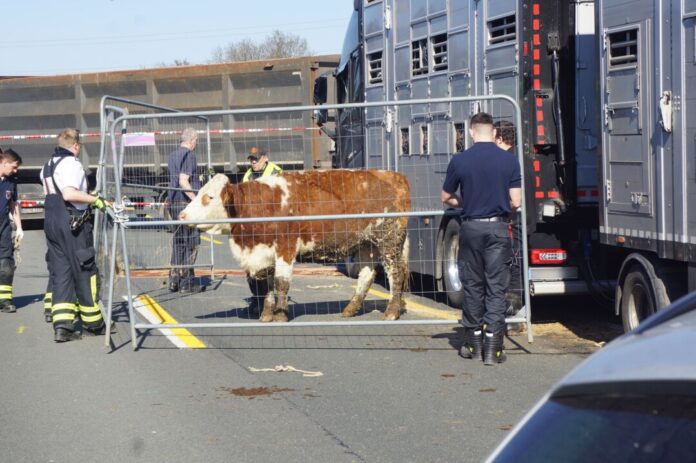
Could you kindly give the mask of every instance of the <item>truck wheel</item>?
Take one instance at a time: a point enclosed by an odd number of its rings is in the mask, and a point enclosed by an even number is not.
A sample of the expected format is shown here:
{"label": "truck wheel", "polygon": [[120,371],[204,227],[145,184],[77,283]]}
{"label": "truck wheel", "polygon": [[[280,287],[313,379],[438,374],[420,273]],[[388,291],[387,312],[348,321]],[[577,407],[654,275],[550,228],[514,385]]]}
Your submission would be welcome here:
{"label": "truck wheel", "polygon": [[459,244],[459,232],[460,226],[457,220],[453,219],[448,221],[447,225],[444,232],[442,244],[443,248],[442,257],[442,276],[443,284],[449,305],[458,309],[462,307],[463,299],[463,286],[460,279],[458,262]]}
{"label": "truck wheel", "polygon": [[642,266],[638,265],[634,265],[626,276],[623,283],[621,293],[621,314],[624,330],[627,332],[636,328],[640,322],[657,311],[657,302],[655,294],[655,290],[652,286],[651,281]]}

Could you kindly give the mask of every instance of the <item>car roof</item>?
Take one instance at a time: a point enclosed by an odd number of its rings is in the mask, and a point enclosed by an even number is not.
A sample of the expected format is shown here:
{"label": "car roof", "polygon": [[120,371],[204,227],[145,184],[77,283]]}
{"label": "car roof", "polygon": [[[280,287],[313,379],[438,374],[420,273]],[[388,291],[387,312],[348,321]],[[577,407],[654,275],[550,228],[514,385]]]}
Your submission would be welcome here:
{"label": "car roof", "polygon": [[664,312],[659,312],[647,320],[637,329],[613,341],[579,365],[560,382],[551,395],[555,396],[605,390],[608,383],[621,383],[692,382],[696,380],[696,292],[683,298]]}

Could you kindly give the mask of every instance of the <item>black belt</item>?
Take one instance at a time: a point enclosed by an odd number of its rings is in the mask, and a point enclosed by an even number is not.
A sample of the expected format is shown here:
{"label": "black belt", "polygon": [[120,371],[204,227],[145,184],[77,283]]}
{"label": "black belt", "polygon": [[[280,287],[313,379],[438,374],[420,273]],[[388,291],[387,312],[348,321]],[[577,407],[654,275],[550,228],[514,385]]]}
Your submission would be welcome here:
{"label": "black belt", "polygon": [[485,222],[504,222],[509,223],[511,219],[510,218],[509,216],[492,216],[494,217],[482,218],[463,218],[462,221]]}

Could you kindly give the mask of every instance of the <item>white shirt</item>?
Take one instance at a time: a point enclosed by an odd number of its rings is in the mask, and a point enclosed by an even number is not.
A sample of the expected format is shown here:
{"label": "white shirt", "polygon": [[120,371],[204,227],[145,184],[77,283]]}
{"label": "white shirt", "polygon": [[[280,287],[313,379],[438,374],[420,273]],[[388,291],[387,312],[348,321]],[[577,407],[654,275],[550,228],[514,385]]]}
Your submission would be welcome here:
{"label": "white shirt", "polygon": [[[54,179],[61,192],[67,187],[72,187],[83,192],[87,193],[87,180],[83,166],[78,158],[68,156],[58,164],[54,170]],[[41,179],[44,184],[44,189],[46,194],[55,194],[55,190],[53,182],[50,178],[44,179],[43,168],[40,174]],[[87,209],[89,205],[85,203],[71,203],[77,210],[83,210]],[[54,165],[62,158],[53,156],[52,161]]]}

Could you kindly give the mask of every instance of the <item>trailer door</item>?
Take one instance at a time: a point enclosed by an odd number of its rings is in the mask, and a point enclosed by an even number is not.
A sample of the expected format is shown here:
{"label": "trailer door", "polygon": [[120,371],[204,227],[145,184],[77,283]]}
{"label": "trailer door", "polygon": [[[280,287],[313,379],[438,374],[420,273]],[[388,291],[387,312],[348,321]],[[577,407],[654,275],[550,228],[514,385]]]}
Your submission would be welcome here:
{"label": "trailer door", "polygon": [[[654,197],[651,180],[653,171],[650,134],[654,123],[650,84],[650,77],[654,64],[654,54],[652,45],[652,2],[636,1],[629,8],[624,4],[617,8],[606,8],[602,11],[604,22],[602,55],[603,87],[603,112],[605,129],[603,137],[604,165],[606,183],[605,190],[606,211],[608,215],[615,213],[652,217]],[[630,22],[626,22],[626,10],[631,11]],[[610,219],[607,225],[613,225]]]}

